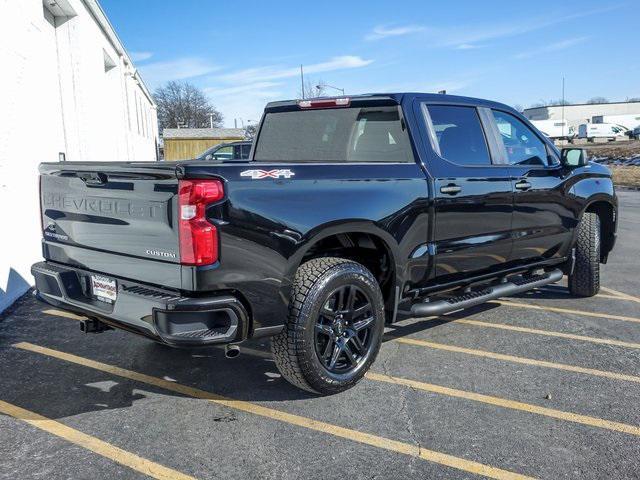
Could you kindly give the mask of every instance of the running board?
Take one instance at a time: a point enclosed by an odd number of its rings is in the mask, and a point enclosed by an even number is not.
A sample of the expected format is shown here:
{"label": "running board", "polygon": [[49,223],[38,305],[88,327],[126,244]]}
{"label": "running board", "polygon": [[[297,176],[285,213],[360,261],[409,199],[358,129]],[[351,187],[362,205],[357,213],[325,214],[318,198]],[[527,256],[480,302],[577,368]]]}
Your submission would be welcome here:
{"label": "running board", "polygon": [[523,292],[541,286],[556,282],[562,279],[563,275],[562,270],[556,269],[555,270],[538,275],[529,276],[488,287],[481,290],[464,294],[444,300],[439,300],[431,302],[416,303],[411,306],[410,314],[415,317],[424,317],[437,316],[459,310],[475,306],[497,298],[508,296]]}

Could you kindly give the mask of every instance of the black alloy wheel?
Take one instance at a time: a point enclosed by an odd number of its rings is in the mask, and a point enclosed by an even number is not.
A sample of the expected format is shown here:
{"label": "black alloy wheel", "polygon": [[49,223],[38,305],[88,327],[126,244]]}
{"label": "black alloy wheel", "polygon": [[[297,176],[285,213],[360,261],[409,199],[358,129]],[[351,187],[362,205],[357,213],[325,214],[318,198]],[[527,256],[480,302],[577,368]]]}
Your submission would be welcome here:
{"label": "black alloy wheel", "polygon": [[373,309],[370,300],[362,290],[354,285],[344,285],[330,293],[321,310],[315,326],[315,343],[316,353],[323,366],[331,373],[342,374],[353,370],[367,355],[372,345],[372,337],[371,330],[374,325]]}

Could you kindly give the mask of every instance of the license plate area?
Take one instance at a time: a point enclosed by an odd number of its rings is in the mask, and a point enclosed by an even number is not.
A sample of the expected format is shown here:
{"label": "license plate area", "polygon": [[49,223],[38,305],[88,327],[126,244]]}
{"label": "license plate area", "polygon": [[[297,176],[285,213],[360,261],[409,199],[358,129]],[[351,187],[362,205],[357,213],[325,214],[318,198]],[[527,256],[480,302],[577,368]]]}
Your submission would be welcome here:
{"label": "license plate area", "polygon": [[93,296],[98,300],[112,305],[117,299],[117,287],[116,280],[111,278],[99,275],[91,275],[90,277],[91,291]]}

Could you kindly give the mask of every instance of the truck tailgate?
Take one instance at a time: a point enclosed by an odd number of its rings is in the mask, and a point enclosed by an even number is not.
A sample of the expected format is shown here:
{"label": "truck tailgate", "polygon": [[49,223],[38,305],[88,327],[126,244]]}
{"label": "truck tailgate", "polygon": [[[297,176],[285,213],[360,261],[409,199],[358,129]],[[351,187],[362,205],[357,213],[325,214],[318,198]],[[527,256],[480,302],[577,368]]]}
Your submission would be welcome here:
{"label": "truck tailgate", "polygon": [[130,278],[159,284],[166,281],[165,276],[173,276],[172,285],[180,286],[180,272],[179,241],[176,219],[178,181],[174,165],[168,164],[79,163],[75,164],[43,164],[40,168],[41,207],[45,258],[106,273],[126,274]]}

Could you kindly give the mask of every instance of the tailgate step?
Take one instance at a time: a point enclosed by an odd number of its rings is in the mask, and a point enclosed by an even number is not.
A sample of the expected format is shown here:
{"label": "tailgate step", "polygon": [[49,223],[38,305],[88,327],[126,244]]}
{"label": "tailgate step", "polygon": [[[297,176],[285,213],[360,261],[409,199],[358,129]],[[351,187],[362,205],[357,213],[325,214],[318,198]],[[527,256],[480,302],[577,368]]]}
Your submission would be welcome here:
{"label": "tailgate step", "polygon": [[541,286],[556,282],[562,279],[563,274],[561,270],[557,269],[542,274],[525,276],[499,284],[474,292],[467,293],[457,296],[431,302],[425,302],[412,304],[410,312],[402,312],[416,317],[423,317],[436,316],[467,308],[481,304],[494,299],[520,293]]}

